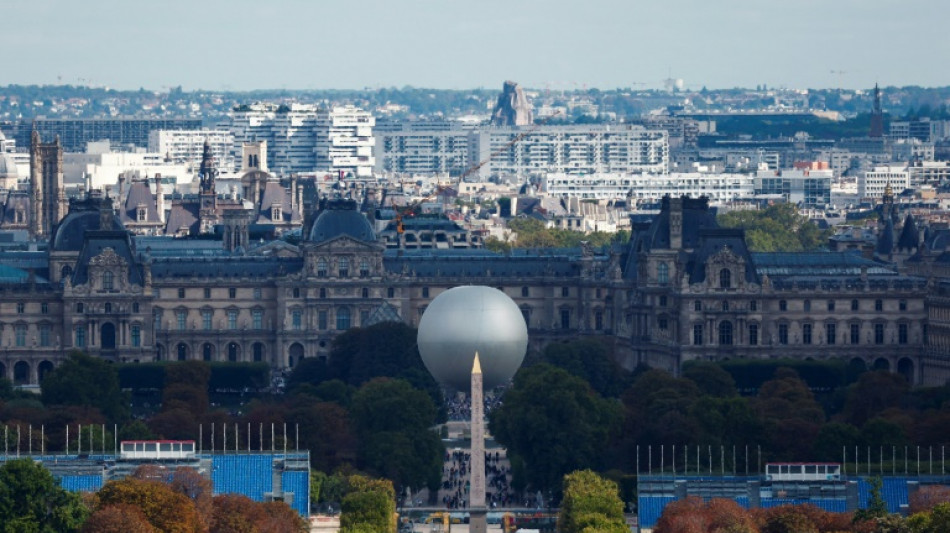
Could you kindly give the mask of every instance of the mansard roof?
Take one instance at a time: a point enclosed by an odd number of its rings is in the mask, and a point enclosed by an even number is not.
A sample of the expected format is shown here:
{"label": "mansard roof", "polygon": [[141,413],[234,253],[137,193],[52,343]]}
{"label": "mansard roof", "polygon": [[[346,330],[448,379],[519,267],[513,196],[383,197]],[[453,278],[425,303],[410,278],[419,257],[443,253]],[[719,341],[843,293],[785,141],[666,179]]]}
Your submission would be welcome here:
{"label": "mansard roof", "polygon": [[76,264],[76,269],[73,273],[71,281],[73,285],[85,284],[90,280],[88,275],[90,260],[104,252],[109,247],[129,265],[129,284],[144,285],[144,277],[142,267],[135,259],[129,232],[112,230],[102,231],[92,230],[85,233],[85,241]]}
{"label": "mansard roof", "polygon": [[844,252],[790,252],[750,253],[759,276],[767,275],[772,279],[785,276],[808,277],[858,276],[864,273],[871,275],[897,275],[894,269],[881,263],[867,259],[852,251]]}
{"label": "mansard roof", "polygon": [[146,207],[146,223],[161,223],[157,210],[156,198],[146,181],[133,181],[130,186],[126,199],[119,211],[119,218],[123,223],[138,222],[137,211],[138,206],[143,205]]}
{"label": "mansard roof", "polygon": [[682,202],[682,248],[687,249],[695,249],[699,243],[699,230],[705,228],[717,228],[716,211],[709,207],[707,197],[695,198],[684,197],[673,199],[664,196],[661,203],[661,211],[653,220],[649,228],[641,237],[644,251],[670,248],[670,216],[672,202]]}
{"label": "mansard roof", "polygon": [[697,231],[698,241],[695,250],[688,257],[686,271],[689,276],[689,283],[698,283],[706,280],[706,265],[714,255],[725,251],[741,259],[749,267],[745,269],[745,282],[750,283],[758,283],[759,281],[754,262],[746,245],[744,231],[736,228],[702,228]]}
{"label": "mansard roof", "polygon": [[301,270],[304,262],[299,258],[287,258],[260,256],[249,257],[245,256],[232,256],[230,257],[198,258],[165,257],[152,259],[151,270],[153,279],[166,279],[197,280],[203,278],[240,278],[271,279],[295,273]]}

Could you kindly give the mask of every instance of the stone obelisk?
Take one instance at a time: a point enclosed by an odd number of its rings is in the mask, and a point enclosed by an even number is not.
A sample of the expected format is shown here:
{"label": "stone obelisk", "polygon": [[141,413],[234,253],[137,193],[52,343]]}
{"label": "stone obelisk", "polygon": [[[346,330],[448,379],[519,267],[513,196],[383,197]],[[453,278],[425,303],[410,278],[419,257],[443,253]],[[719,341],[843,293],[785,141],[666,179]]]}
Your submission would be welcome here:
{"label": "stone obelisk", "polygon": [[487,529],[486,512],[485,454],[484,443],[484,425],[483,378],[478,354],[476,351],[471,376],[471,451],[470,474],[469,510],[470,516],[469,533],[486,533]]}

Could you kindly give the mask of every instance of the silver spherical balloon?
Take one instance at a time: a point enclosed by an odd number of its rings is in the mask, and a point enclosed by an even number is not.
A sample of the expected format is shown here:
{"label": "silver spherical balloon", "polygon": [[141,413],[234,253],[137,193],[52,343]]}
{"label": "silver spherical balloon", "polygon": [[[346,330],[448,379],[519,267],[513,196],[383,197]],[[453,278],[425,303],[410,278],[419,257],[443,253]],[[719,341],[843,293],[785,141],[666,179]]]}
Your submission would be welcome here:
{"label": "silver spherical balloon", "polygon": [[443,384],[460,391],[469,391],[475,351],[478,351],[483,377],[484,388],[488,389],[509,382],[523,361],[527,345],[527,328],[520,309],[508,296],[495,288],[482,286],[460,286],[448,290],[438,295],[426,309],[420,321],[417,342],[424,364],[436,380]]}

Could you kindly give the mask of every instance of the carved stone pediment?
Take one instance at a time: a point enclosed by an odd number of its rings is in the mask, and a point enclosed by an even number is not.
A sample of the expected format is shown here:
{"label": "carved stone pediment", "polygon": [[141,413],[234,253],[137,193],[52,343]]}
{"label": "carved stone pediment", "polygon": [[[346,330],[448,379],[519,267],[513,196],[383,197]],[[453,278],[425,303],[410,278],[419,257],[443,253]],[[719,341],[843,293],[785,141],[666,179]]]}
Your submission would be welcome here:
{"label": "carved stone pediment", "polygon": [[90,266],[99,267],[125,267],[128,265],[127,261],[116,253],[114,249],[110,247],[105,247],[101,253],[90,259],[89,264]]}

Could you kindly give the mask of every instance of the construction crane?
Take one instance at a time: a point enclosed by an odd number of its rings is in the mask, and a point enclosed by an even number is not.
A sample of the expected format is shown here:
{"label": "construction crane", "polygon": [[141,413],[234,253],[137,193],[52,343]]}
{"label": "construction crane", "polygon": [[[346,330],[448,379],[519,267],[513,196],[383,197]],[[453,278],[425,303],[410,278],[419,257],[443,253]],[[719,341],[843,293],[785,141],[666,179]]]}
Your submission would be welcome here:
{"label": "construction crane", "polygon": [[439,185],[430,193],[421,199],[406,206],[400,210],[391,199],[391,204],[395,213],[396,230],[398,234],[403,234],[405,230],[403,221],[404,217],[415,216],[417,210],[426,202],[439,195],[453,184],[458,186],[465,178],[474,174],[496,157],[502,155],[518,143],[561,114],[559,110],[551,115],[537,122],[514,137],[502,146],[491,152],[489,156],[479,161],[464,171],[451,185]]}

